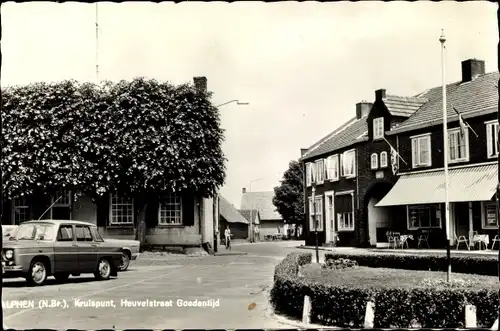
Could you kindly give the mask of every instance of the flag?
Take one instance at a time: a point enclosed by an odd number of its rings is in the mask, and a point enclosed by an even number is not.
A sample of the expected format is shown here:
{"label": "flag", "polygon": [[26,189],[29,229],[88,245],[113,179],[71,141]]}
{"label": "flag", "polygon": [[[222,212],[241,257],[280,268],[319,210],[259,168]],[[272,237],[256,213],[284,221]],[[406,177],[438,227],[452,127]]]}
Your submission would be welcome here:
{"label": "flag", "polygon": [[463,138],[468,127],[468,126],[464,121],[461,114],[460,113],[458,114],[460,129],[460,133],[462,138]]}
{"label": "flag", "polygon": [[391,146],[390,149],[390,153],[391,165],[392,171],[394,175],[397,173],[398,169],[398,154],[396,150]]}

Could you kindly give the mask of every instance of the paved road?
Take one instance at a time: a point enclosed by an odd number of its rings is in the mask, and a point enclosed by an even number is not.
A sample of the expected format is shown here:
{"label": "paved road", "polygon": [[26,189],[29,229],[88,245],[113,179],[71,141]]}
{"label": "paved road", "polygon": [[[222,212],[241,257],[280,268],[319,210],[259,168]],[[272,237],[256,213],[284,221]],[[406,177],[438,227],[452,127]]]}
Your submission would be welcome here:
{"label": "paved road", "polygon": [[[132,264],[129,271],[120,273],[118,278],[107,281],[95,281],[92,275],[77,277],[64,284],[57,284],[53,281],[42,287],[26,287],[24,283],[17,280],[4,280],[3,284],[4,322],[8,327],[18,329],[35,328],[66,329],[98,329],[115,328],[119,329],[142,328],[158,329],[169,328],[177,329],[188,328],[222,328],[226,329],[247,328],[287,328],[270,316],[266,293],[272,285],[273,272],[276,262],[292,251],[304,251],[296,249],[298,242],[277,242],[234,245],[233,251],[247,252],[247,255],[231,256],[212,256],[199,258],[150,256],[141,258]],[[33,300],[35,305],[44,300],[61,302],[65,299],[66,308],[6,308],[5,305],[15,300]],[[122,300],[136,301],[153,300],[164,302],[172,300],[172,307],[128,307],[120,305]],[[219,307],[177,307],[177,299],[188,301],[197,300],[218,300]],[[75,307],[75,299],[81,302],[109,304],[113,299],[115,307]],[[250,304],[255,304],[255,309],[249,309]]]}

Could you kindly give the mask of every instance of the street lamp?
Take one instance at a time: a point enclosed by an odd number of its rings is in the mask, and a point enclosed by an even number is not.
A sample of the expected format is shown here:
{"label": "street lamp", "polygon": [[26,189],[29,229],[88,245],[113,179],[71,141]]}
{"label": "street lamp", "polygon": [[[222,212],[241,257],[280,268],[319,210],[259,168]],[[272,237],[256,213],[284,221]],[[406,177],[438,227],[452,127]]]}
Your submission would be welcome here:
{"label": "street lamp", "polygon": [[316,217],[316,210],[315,195],[316,187],[315,189],[315,184],[313,184],[312,189],[312,197],[313,217],[314,222],[315,240],[315,247],[316,257],[316,261],[319,265],[319,256],[318,241],[317,222],[318,224]]}
{"label": "street lamp", "polygon": [[[253,216],[253,208],[254,208],[253,204],[251,204],[250,217],[250,242],[254,242],[255,237],[254,239]],[[261,177],[251,181],[249,187],[249,192],[253,191],[252,190],[252,184],[258,181],[264,179]]]}
{"label": "street lamp", "polygon": [[[213,213],[214,223],[213,221],[214,227],[213,231],[214,235],[214,252],[217,252],[218,250],[219,235],[218,231],[219,227],[219,217],[220,213],[219,212],[220,208],[219,207],[219,202],[220,200],[217,193],[214,195],[213,206]],[[235,103],[238,105],[249,105],[249,102],[242,102],[242,101],[235,99],[237,100],[230,100],[215,107],[217,108],[231,103]]]}

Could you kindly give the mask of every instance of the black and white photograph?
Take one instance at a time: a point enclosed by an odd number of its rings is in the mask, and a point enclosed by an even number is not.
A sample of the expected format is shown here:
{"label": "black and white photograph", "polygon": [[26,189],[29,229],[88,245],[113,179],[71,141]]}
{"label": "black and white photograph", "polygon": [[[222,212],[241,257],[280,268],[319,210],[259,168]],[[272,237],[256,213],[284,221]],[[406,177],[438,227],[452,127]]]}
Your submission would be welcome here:
{"label": "black and white photograph", "polygon": [[1,149],[2,329],[119,329],[467,328],[499,329],[500,303],[500,187],[499,162],[500,2],[488,1],[251,2],[30,2],[1,2],[1,26]]}

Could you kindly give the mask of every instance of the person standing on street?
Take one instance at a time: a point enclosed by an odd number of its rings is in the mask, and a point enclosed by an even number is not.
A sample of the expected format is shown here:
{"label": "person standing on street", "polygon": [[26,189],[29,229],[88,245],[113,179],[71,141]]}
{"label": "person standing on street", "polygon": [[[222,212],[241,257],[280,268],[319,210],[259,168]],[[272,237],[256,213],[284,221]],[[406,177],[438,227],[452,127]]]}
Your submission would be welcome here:
{"label": "person standing on street", "polygon": [[225,236],[226,249],[231,249],[231,232],[229,228],[229,226],[228,224],[224,234]]}
{"label": "person standing on street", "polygon": [[254,236],[255,242],[259,242],[260,240],[260,230],[258,225],[254,225]]}

